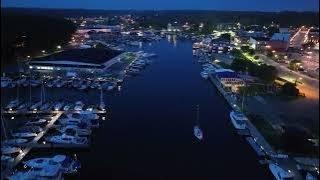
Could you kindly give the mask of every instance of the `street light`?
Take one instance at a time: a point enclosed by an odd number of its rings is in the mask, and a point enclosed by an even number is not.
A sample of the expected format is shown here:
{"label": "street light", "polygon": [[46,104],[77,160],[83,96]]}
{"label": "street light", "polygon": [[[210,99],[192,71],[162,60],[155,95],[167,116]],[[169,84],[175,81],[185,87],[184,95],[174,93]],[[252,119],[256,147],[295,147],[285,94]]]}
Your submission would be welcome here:
{"label": "street light", "polygon": [[57,49],[61,49],[61,46],[59,45],[58,44]]}
{"label": "street light", "polygon": [[44,53],[47,51],[43,50],[40,52]]}

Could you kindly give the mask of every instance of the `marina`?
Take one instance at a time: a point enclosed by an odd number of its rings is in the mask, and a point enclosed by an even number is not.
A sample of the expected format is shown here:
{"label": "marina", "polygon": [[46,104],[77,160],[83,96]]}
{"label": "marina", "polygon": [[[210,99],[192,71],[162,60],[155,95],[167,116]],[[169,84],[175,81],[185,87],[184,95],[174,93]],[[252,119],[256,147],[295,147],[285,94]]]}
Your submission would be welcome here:
{"label": "marina", "polygon": [[[237,178],[242,177],[255,179],[269,176],[267,169],[258,165],[258,161],[245,142],[235,133],[229,118],[229,107],[225,104],[223,99],[212,86],[203,80],[199,73],[200,67],[196,64],[191,52],[192,44],[188,42],[178,42],[175,50],[172,43],[162,40],[149,46],[143,46],[143,51],[156,53],[158,55],[156,60],[138,76],[126,78],[121,85],[121,90],[108,91],[104,89],[103,96],[103,101],[110,109],[107,114],[109,120],[102,123],[91,136],[96,137],[91,142],[89,148],[80,148],[91,150],[77,152],[77,157],[82,164],[82,168],[74,177],[91,178],[93,174],[97,176],[103,173],[106,178],[116,177],[116,179],[138,178],[140,176],[132,174],[143,167],[145,176],[149,179],[161,176],[163,178],[172,177],[183,178],[198,177],[199,173],[204,174],[208,177],[216,178],[233,179],[235,175],[222,173],[221,168],[231,168],[236,172]],[[68,97],[68,101],[62,109],[67,109],[66,111],[74,112],[75,102],[80,101],[87,105],[82,109],[90,109],[92,104],[98,107],[101,97],[100,90],[89,88],[86,93],[73,88],[60,87],[62,88],[45,88],[46,99],[54,102],[63,97]],[[204,138],[201,142],[196,141],[193,132],[195,117],[193,109],[197,103],[201,106],[201,128]],[[38,145],[29,153],[27,159],[51,154],[62,153],[64,148],[54,148],[55,150]],[[8,102],[17,95],[10,93],[3,101]],[[32,99],[36,98],[34,94],[40,92],[40,85],[33,90]],[[158,158],[154,155],[162,157],[175,155],[176,159]],[[28,92],[21,90],[20,97],[28,97]],[[223,152],[227,153],[229,157],[217,156]],[[11,115],[16,111],[3,111]],[[190,86],[197,86],[196,90],[191,90]],[[211,174],[213,168],[217,170],[216,174]],[[179,168],[172,162],[179,162]],[[181,71],[182,66],[189,71]],[[239,168],[245,163],[247,168]],[[232,150],[234,146],[238,147],[237,151]],[[214,110],[211,103],[215,101]],[[184,152],[179,155],[174,152]],[[196,164],[202,168],[195,168]],[[195,93],[200,96],[191,96]],[[31,114],[35,111],[26,111]],[[107,169],[102,171],[102,166]],[[47,154],[43,151],[47,148]],[[9,90],[5,88],[5,93]],[[228,163],[228,167],[223,166]],[[96,166],[97,162],[100,166]]]}

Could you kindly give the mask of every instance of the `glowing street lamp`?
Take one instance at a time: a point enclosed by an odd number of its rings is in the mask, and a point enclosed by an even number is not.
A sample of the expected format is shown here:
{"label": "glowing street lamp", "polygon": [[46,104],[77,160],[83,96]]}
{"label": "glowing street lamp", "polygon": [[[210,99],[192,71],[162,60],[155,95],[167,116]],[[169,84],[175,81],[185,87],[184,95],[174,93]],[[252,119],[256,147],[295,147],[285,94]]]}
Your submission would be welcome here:
{"label": "glowing street lamp", "polygon": [[43,53],[46,53],[46,51],[44,50],[40,51]]}
{"label": "glowing street lamp", "polygon": [[61,49],[61,46],[59,45],[58,44],[57,49]]}

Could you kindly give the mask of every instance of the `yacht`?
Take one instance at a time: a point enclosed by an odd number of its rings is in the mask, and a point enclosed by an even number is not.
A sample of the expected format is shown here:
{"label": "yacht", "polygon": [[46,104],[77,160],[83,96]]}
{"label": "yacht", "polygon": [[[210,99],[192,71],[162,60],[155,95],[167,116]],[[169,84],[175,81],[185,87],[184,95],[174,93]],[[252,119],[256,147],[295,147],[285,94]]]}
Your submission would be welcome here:
{"label": "yacht", "polygon": [[52,157],[46,157],[31,159],[23,163],[26,165],[26,166],[37,169],[41,169],[48,166],[55,165],[59,165],[62,172],[65,173],[69,174],[72,173],[76,173],[81,166],[80,162],[77,160],[73,159],[69,156],[63,155],[56,155]]}
{"label": "yacht", "polygon": [[74,110],[79,111],[81,111],[84,105],[81,101],[77,101],[75,104]]}
{"label": "yacht", "polygon": [[62,126],[57,128],[57,132],[58,131],[63,134],[68,134],[68,132],[72,131],[76,132],[74,133],[80,136],[88,136],[93,132],[90,129],[86,128],[80,128],[76,125],[65,125],[67,126]]}
{"label": "yacht", "polygon": [[32,120],[27,122],[26,125],[40,125],[45,123],[48,121],[45,119],[41,119],[34,121]]}
{"label": "yacht", "polygon": [[285,170],[279,166],[277,165],[279,164],[274,163],[270,163],[269,166],[269,168],[272,173],[276,179],[277,180],[288,180],[292,179],[293,180],[294,178],[294,173],[290,170]]}
{"label": "yacht", "polygon": [[71,110],[73,106],[71,103],[69,103],[63,107],[63,110],[66,111]]}
{"label": "yacht", "polygon": [[194,133],[195,137],[196,137],[200,140],[204,139],[203,138],[203,134],[199,126],[197,125],[195,126],[194,127]]}
{"label": "yacht", "polygon": [[26,143],[29,141],[27,139],[17,138],[15,139],[9,139],[4,141],[3,144],[10,145],[14,145]]}
{"label": "yacht", "polygon": [[245,129],[246,127],[246,121],[248,120],[246,116],[243,113],[235,111],[231,111],[230,114],[230,118],[232,123],[236,129]]}
{"label": "yacht", "polygon": [[27,132],[20,131],[22,132],[17,132],[12,134],[13,137],[18,138],[30,138],[38,136],[37,135],[37,133]]}
{"label": "yacht", "polygon": [[69,136],[71,135],[61,134],[63,135],[58,135],[47,137],[46,139],[48,142],[60,144],[76,144],[81,145],[81,144],[83,145],[88,143],[88,139],[85,137]]}
{"label": "yacht", "polygon": [[6,154],[5,155],[9,154],[13,154],[22,152],[22,150],[20,148],[16,147],[7,146],[3,146],[1,149],[2,154]]}

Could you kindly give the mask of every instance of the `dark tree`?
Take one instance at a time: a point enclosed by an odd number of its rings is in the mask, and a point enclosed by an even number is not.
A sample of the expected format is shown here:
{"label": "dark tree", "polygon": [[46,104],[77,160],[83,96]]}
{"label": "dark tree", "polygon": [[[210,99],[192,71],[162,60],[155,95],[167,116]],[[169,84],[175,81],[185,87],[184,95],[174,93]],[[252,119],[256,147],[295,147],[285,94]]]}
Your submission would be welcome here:
{"label": "dark tree", "polygon": [[288,82],[286,82],[282,87],[282,91],[281,89],[282,94],[287,95],[285,96],[290,96],[297,97],[299,94],[299,90],[294,83]]}

